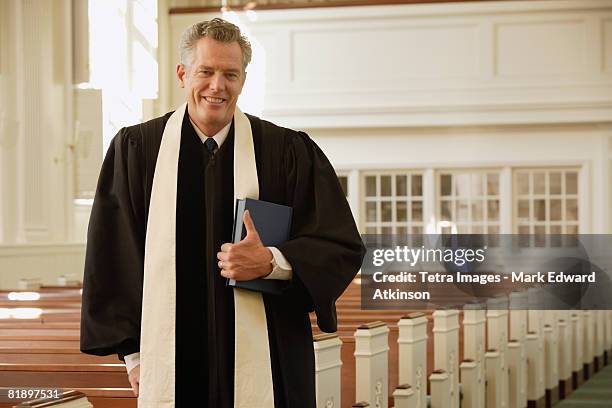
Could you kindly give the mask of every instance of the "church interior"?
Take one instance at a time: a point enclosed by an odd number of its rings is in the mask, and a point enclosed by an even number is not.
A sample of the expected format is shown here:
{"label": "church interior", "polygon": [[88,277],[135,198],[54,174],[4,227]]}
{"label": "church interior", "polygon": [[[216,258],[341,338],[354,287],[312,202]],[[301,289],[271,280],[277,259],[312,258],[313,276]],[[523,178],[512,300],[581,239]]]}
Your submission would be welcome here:
{"label": "church interior", "polygon": [[[283,126],[307,132],[332,163],[361,234],[519,234],[543,236],[612,233],[612,0],[77,0],[0,0],[0,408],[15,405],[7,396],[11,389],[62,389],[63,398],[27,406],[90,407],[137,407],[123,364],[116,356],[98,357],[79,353],[80,308],[88,222],[102,160],[115,134],[122,128],[172,112],[184,100],[175,75],[180,35],[191,23],[221,17],[238,25],[252,43],[253,57],[238,105],[241,110]],[[510,292],[482,304],[435,310],[362,310],[359,274],[337,302],[338,332],[322,333],[312,315],[317,407],[449,408],[610,407],[612,394],[612,310],[517,310],[510,306],[539,296],[537,289]]]}

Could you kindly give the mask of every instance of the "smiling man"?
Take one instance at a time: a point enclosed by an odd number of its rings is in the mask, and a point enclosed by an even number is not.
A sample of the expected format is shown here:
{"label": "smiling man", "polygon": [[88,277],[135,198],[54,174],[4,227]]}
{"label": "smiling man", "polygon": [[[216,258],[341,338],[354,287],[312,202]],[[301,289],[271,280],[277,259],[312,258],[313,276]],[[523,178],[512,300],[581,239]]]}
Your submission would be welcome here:
{"label": "smiling man", "polygon": [[[181,60],[176,70],[179,85],[184,88],[186,103],[162,117],[121,130],[112,142],[103,164],[89,224],[81,326],[81,351],[98,355],[117,354],[124,360],[140,407],[185,407],[189,406],[269,408],[315,407],[314,360],[309,312],[315,311],[320,329],[331,332],[336,330],[335,302],[359,269],[365,251],[334,170],[323,153],[305,133],[283,128],[241,112],[236,106],[246,78],[246,70],[251,58],[251,46],[236,26],[219,18],[190,26],[181,39]],[[236,245],[231,243],[235,199],[247,197],[290,206],[294,209],[289,240],[276,248],[263,246],[249,216],[245,213],[246,237]],[[285,291],[280,295],[268,295],[227,287],[225,279],[248,280],[258,278],[286,280]]]}

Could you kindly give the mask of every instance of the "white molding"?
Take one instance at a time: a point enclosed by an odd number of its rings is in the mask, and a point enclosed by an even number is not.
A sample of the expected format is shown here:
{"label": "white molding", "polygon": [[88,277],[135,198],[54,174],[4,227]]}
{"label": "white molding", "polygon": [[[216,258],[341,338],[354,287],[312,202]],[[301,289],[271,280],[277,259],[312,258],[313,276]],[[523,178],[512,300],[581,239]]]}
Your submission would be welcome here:
{"label": "white molding", "polygon": [[81,242],[75,242],[71,243],[51,243],[29,244],[0,245],[0,258],[28,256],[27,257],[63,254],[78,254],[84,252],[86,244]]}
{"label": "white molding", "polygon": [[485,105],[464,107],[460,106],[414,107],[371,107],[331,108],[319,109],[307,108],[285,109],[265,109],[264,118],[288,127],[317,129],[324,128],[371,127],[403,127],[485,125],[512,125],[565,124],[608,122],[612,116],[612,101],[603,103],[549,104],[528,104],[514,107]]}
{"label": "white molding", "polygon": [[433,4],[417,4],[374,6],[340,7],[319,9],[315,8],[305,9],[257,11],[257,24],[270,23],[294,23],[308,21],[315,19],[320,21],[339,20],[352,20],[359,19],[368,20],[376,18],[394,19],[407,18],[421,18],[459,16],[469,16],[485,14],[506,14],[540,12],[556,12],[609,10],[612,6],[609,0],[537,0],[535,1],[500,1]]}

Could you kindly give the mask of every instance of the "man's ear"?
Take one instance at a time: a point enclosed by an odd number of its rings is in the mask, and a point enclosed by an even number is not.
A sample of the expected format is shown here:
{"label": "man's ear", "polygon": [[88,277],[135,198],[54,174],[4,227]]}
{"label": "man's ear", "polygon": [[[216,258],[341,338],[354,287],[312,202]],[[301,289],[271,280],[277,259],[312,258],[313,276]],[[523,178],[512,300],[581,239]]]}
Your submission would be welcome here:
{"label": "man's ear", "polygon": [[177,64],[176,69],[176,75],[179,82],[179,86],[182,88],[186,87],[185,86],[185,78],[186,74],[185,67],[183,64]]}

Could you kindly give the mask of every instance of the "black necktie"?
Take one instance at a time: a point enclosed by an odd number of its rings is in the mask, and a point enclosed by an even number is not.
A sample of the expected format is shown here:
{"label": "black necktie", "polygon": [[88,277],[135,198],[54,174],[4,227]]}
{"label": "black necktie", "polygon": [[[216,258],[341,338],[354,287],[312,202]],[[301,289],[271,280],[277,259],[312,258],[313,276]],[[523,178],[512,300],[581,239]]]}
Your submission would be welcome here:
{"label": "black necktie", "polygon": [[216,151],[218,147],[217,143],[216,142],[212,137],[208,137],[206,141],[205,142],[205,146],[207,150],[210,154],[212,157]]}

